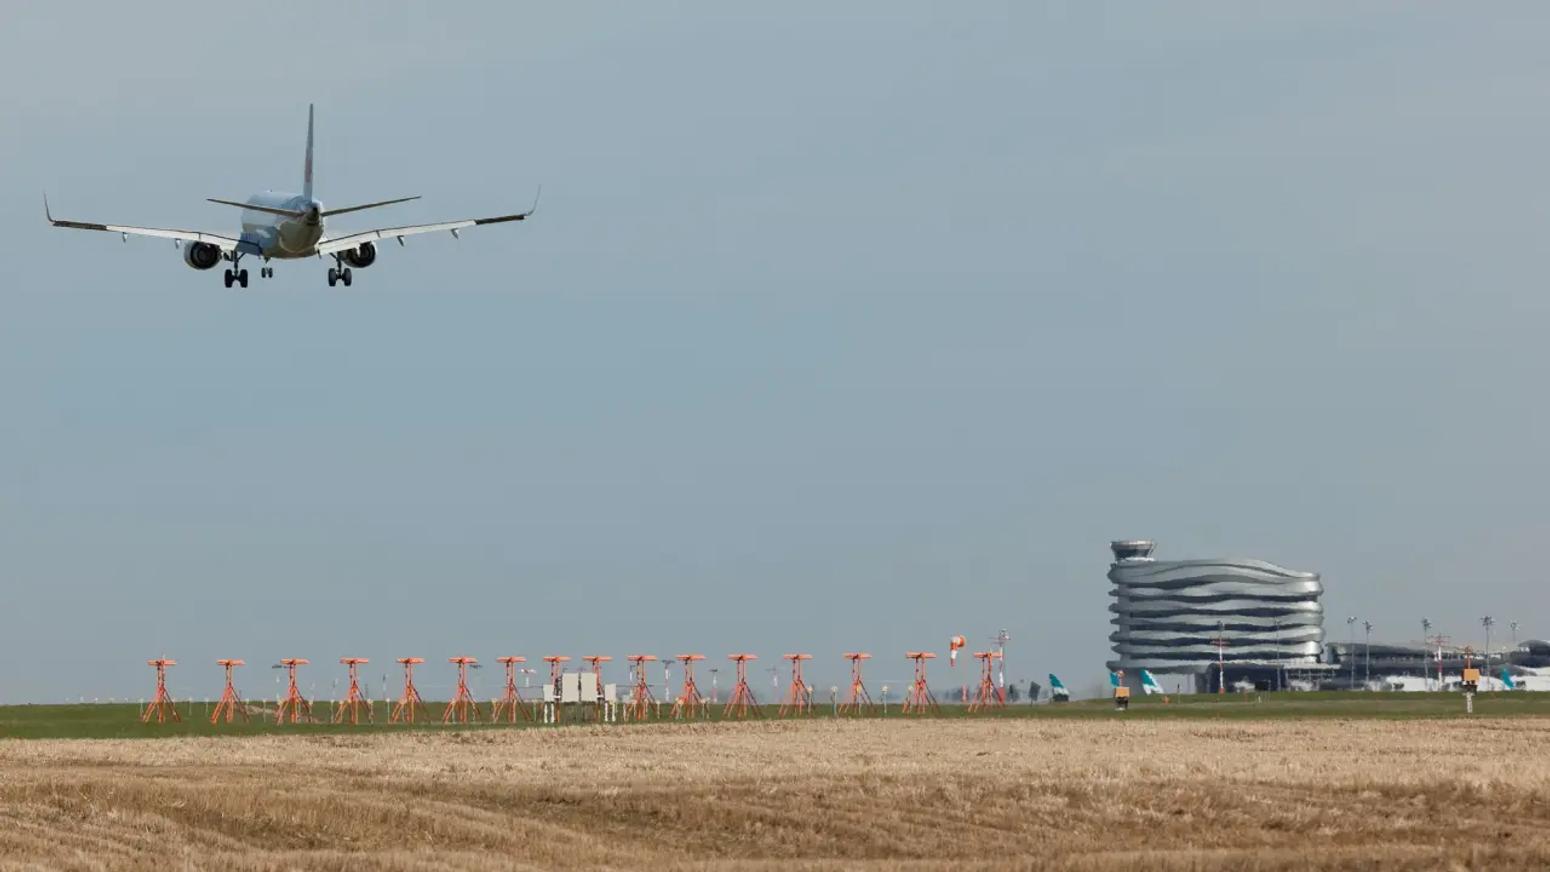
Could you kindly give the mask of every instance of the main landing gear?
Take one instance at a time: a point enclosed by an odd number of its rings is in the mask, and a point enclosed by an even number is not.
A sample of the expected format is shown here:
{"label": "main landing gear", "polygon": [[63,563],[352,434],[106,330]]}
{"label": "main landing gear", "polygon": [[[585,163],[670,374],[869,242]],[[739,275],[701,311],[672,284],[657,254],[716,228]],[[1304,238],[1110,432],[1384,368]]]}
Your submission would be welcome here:
{"label": "main landing gear", "polygon": [[261,278],[272,278],[274,274],[273,267],[261,267]]}
{"label": "main landing gear", "polygon": [[334,255],[336,262],[336,267],[329,267],[327,274],[327,279],[330,287],[334,287],[337,283],[341,282],[347,287],[351,286],[353,278],[351,268],[343,266],[343,259],[338,255]]}
{"label": "main landing gear", "polygon": [[243,288],[248,287],[249,276],[247,270],[239,269],[241,254],[234,252],[231,256],[232,268],[225,270],[224,277],[225,288],[231,288],[234,283]]}

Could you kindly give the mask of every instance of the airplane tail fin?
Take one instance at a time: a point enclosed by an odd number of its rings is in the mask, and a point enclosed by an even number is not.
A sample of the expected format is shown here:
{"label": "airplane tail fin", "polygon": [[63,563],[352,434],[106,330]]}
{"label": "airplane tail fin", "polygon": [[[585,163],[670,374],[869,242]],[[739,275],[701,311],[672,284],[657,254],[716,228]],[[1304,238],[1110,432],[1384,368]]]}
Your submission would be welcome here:
{"label": "airplane tail fin", "polygon": [[303,196],[310,200],[313,196],[313,166],[314,144],[314,105],[309,103],[309,111],[303,186]]}
{"label": "airplane tail fin", "polygon": [[1515,690],[1516,686],[1515,682],[1506,667],[1502,667],[1500,674],[1500,678],[1504,686],[1508,690]]}
{"label": "airplane tail fin", "polygon": [[1146,695],[1160,694],[1164,692],[1153,675],[1148,670],[1142,669],[1140,673],[1141,677],[1143,690]]}
{"label": "airplane tail fin", "polygon": [[1059,696],[1068,696],[1068,691],[1059,678],[1051,672],[1048,676],[1050,684],[1051,693],[1052,697]]}
{"label": "airplane tail fin", "polygon": [[1110,670],[1109,675],[1109,679],[1112,687],[1117,688],[1121,686],[1121,682],[1118,674]]}

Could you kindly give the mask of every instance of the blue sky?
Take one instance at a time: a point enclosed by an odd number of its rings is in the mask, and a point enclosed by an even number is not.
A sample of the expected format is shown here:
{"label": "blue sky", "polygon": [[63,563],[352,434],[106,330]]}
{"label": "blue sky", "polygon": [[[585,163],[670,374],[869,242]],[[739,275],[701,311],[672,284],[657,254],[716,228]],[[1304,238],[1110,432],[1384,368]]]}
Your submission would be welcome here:
{"label": "blue sky", "polygon": [[[281,7],[248,24],[204,3],[147,12],[105,2],[85,11],[38,4],[10,9],[0,39],[0,240],[0,569],[0,701],[148,692],[147,656],[179,657],[174,688],[197,696],[218,691],[217,657],[312,657],[319,686],[343,675],[338,656],[409,656],[541,654],[813,651],[816,684],[840,679],[842,650],[871,649],[876,682],[907,675],[902,651],[1010,629],[1013,676],[1059,672],[1075,690],[1099,677],[1108,649],[1107,540],[1153,536],[1163,556],[1254,556],[1325,574],[1329,633],[1360,614],[1385,638],[1415,638],[1422,615],[1465,640],[1486,612],[1549,636],[1537,560],[1547,531],[1543,157],[1550,142],[1550,11],[1530,3],[1477,12],[1392,4],[970,4],[796,4],[749,12],[719,3],[566,7],[462,3],[457,11],[340,4]],[[322,262],[285,263],[241,293],[183,265],[171,244],[46,228],[41,192],[63,217],[231,231],[237,214],[203,200],[299,186],[307,102],[318,103],[318,196],[333,205],[423,193],[414,204],[335,219],[334,232],[519,209],[545,187],[535,220],[390,246],[350,289],[327,289]],[[453,680],[445,665],[423,671],[427,693]]]}

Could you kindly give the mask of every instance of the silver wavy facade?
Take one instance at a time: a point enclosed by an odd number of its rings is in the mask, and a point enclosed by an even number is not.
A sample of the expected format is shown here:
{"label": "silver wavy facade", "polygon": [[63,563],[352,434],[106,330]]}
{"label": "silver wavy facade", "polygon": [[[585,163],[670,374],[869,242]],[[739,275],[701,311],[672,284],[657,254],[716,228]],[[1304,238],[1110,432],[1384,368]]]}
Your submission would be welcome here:
{"label": "silver wavy facade", "polygon": [[1112,542],[1114,558],[1108,577],[1113,584],[1112,622],[1117,628],[1110,636],[1117,659],[1108,663],[1109,669],[1148,670],[1157,673],[1204,673],[1217,665],[1217,636],[1226,639],[1223,657],[1227,665],[1291,667],[1318,662],[1323,643],[1322,585],[1317,573],[1293,571],[1260,560],[1224,559],[1161,561],[1151,558],[1155,544],[1144,539]]}

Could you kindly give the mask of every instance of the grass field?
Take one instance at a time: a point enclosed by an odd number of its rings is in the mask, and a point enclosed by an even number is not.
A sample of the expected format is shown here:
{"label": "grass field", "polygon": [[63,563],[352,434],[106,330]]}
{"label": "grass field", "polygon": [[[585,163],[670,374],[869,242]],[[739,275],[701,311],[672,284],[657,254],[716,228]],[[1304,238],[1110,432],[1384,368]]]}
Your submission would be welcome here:
{"label": "grass field", "polygon": [[202,868],[257,869],[713,868],[866,868],[1235,869],[1544,868],[1550,864],[1550,727],[1546,701],[1528,695],[1481,696],[1475,717],[1461,717],[1457,695],[1338,695],[1139,703],[1122,716],[1095,702],[1017,710],[995,717],[888,718],[506,729],[357,730],[341,734],[318,727],[284,728],[295,735],[170,736],[164,740],[41,738],[45,735],[121,733],[135,713],[126,706],[14,707],[0,710],[0,728],[40,738],[0,741],[0,869]]}
{"label": "grass field", "polygon": [[738,868],[864,868],[1239,869],[1542,868],[1550,864],[1550,719],[1234,719],[1036,717],[755,723],[210,738],[0,741],[0,868],[145,869],[164,866],[235,869]]}
{"label": "grass field", "polygon": [[[942,706],[940,718],[1079,719],[1190,719],[1343,718],[1413,719],[1465,717],[1463,697],[1456,693],[1397,693],[1331,692],[1172,697],[1167,703],[1156,697],[1135,699],[1127,713],[1116,713],[1108,701],[1086,701],[1060,705],[1016,705],[972,715],[957,705]],[[374,706],[374,723],[357,726],[329,724],[330,706],[322,701],[316,707],[318,723],[274,725],[271,703],[267,717],[260,717],[257,708],[251,722],[214,726],[208,723],[210,706],[204,702],[179,703],[180,723],[140,724],[138,706],[117,704],[0,706],[0,738],[126,738],[224,735],[364,733],[446,729],[439,723],[443,703],[430,703],[431,721],[410,727],[387,724],[388,706],[378,701]],[[1478,694],[1475,699],[1476,717],[1550,716],[1550,693],[1515,693]],[[821,705],[812,720],[831,719],[831,708]],[[883,719],[905,719],[896,706],[890,706]],[[777,706],[765,706],[763,718],[775,719]],[[459,729],[512,729],[508,726],[473,726]],[[712,708],[708,721],[719,721],[719,709]],[[515,728],[536,727],[531,722],[519,722]]]}

